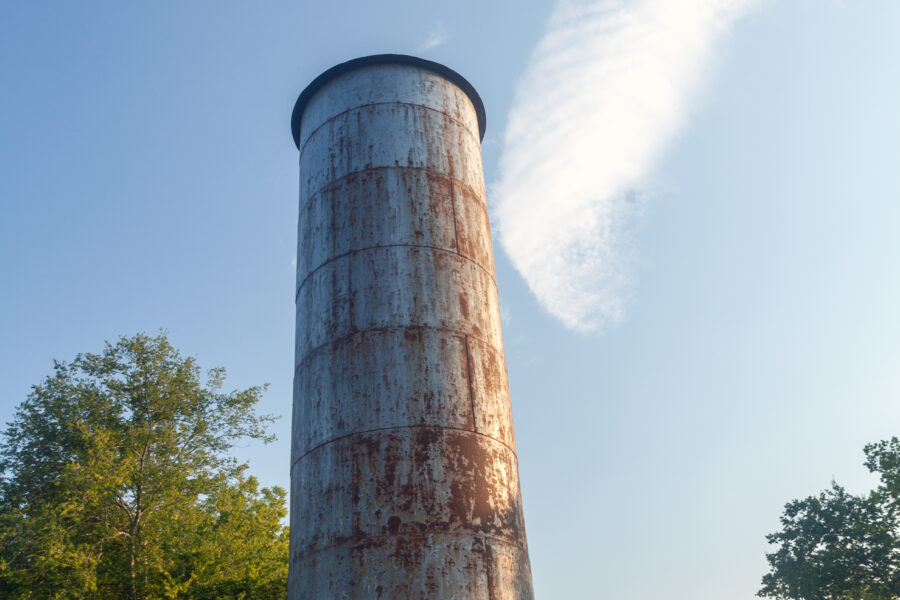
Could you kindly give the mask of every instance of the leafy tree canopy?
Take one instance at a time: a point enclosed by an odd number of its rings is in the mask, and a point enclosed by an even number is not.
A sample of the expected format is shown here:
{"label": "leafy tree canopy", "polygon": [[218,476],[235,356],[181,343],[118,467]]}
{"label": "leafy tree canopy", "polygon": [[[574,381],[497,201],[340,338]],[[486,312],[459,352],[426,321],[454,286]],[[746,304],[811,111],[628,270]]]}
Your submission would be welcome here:
{"label": "leafy tree canopy", "polygon": [[867,494],[856,496],[835,483],[827,490],[818,495],[787,503],[781,518],[781,530],[766,537],[769,543],[778,546],[775,551],[767,555],[770,571],[763,578],[759,596],[785,600],[895,600],[900,598],[900,457],[900,440],[894,439],[865,446],[866,464],[870,471],[880,475],[880,486]]}
{"label": "leafy tree canopy", "polygon": [[53,372],[21,403],[0,444],[0,597],[30,599],[130,599],[284,598],[287,569],[287,529],[283,524],[286,492],[279,487],[262,488],[228,452],[239,439],[271,440],[265,429],[274,418],[254,412],[265,385],[223,393],[225,369],[213,368],[203,377],[194,357],[181,357],[162,333],[154,337],[140,334],[109,344],[98,354],[80,354],[70,363],[55,363]]}

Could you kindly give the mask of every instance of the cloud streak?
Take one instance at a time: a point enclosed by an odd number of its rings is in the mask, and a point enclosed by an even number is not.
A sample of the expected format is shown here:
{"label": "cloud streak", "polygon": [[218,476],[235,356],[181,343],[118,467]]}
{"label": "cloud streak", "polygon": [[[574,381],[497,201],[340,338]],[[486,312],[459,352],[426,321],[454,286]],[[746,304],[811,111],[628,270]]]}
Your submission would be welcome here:
{"label": "cloud streak", "polygon": [[684,124],[713,57],[717,41],[727,33],[733,22],[758,2],[750,0],[560,0],[519,86],[505,133],[499,180],[491,186],[502,245],[542,305],[571,329],[584,332],[599,330],[622,319],[631,287],[630,266],[631,227],[639,204],[633,200],[654,164]]}
{"label": "cloud streak", "polygon": [[418,48],[418,52],[423,52],[437,47],[444,44],[448,39],[448,32],[441,22],[438,22],[428,36]]}

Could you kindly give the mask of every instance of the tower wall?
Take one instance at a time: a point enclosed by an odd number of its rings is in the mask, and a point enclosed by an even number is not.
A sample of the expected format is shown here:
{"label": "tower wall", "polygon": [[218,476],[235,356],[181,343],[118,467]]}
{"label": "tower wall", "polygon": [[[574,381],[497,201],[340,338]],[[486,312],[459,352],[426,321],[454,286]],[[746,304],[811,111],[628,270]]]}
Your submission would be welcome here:
{"label": "tower wall", "polygon": [[296,340],[291,471],[291,526],[289,599],[400,598],[517,600],[532,598],[531,584],[480,148],[485,118],[480,100],[465,80],[445,67],[419,59],[389,55],[352,61],[325,73],[302,94],[291,125],[300,153],[300,201],[296,297]]}

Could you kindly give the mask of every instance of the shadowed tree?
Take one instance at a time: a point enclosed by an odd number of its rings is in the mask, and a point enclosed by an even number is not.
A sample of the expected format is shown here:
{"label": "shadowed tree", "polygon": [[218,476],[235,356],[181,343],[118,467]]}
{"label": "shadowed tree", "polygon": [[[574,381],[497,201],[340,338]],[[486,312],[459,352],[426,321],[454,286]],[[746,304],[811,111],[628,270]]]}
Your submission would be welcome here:
{"label": "shadowed tree", "polygon": [[287,567],[287,532],[281,521],[285,514],[285,491],[279,488],[262,488],[228,452],[239,439],[271,440],[265,428],[274,419],[254,412],[265,386],[223,393],[224,368],[210,369],[203,378],[194,358],[180,356],[163,333],[155,337],[139,334],[107,345],[100,354],[80,354],[70,363],[54,363],[54,373],[32,389],[5,432],[0,451],[0,596],[14,598],[284,598]]}
{"label": "shadowed tree", "polygon": [[778,546],[774,552],[767,554],[770,572],[763,577],[759,596],[785,600],[892,600],[900,598],[900,532],[898,528],[900,501],[900,441],[894,439],[866,446],[866,467],[881,475],[881,484],[870,493],[858,496],[847,493],[845,489],[833,482],[831,488],[817,495],[787,503],[781,518],[781,530],[766,537],[769,542]]}

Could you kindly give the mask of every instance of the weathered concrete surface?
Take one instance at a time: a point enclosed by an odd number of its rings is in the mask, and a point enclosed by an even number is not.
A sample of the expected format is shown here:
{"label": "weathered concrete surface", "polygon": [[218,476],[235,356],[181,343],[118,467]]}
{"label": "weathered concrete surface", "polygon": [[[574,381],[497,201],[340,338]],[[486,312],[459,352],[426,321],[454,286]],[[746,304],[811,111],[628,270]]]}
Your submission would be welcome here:
{"label": "weathered concrete surface", "polygon": [[381,63],[343,72],[321,87],[306,103],[297,137],[300,149],[300,205],[297,272],[297,323],[291,470],[291,534],[289,599],[530,599],[532,592],[480,152],[478,117],[469,96],[450,80],[419,66]]}

